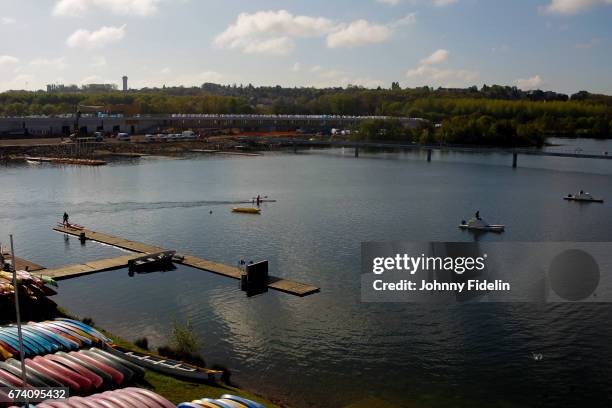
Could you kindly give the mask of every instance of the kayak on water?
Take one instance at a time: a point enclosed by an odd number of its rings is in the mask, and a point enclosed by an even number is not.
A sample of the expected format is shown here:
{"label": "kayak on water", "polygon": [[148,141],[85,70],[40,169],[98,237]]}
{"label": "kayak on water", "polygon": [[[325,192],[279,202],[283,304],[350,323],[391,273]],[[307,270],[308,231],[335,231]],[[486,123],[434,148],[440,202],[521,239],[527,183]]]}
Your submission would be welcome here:
{"label": "kayak on water", "polygon": [[237,207],[232,209],[232,212],[239,213],[258,214],[262,213],[260,212],[262,211],[258,208],[241,207]]}

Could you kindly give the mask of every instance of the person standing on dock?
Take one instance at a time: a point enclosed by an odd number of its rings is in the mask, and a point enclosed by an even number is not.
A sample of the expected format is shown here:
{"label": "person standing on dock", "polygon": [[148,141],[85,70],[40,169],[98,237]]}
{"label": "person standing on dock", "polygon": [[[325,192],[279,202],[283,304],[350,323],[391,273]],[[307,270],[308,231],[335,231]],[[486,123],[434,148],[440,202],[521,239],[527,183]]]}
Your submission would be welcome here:
{"label": "person standing on dock", "polygon": [[63,218],[63,224],[64,226],[68,226],[69,224],[69,216],[66,211],[65,213],[64,211]]}

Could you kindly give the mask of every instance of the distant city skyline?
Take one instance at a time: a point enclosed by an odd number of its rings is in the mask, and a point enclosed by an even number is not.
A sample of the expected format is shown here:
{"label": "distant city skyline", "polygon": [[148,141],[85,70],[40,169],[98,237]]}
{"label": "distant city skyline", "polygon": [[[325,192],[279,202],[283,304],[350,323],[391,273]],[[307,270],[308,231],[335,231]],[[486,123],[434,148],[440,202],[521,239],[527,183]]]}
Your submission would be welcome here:
{"label": "distant city skyline", "polygon": [[497,84],[515,86],[525,90],[536,89],[551,90],[570,94],[581,90],[612,95],[612,77],[609,73],[612,62],[612,0],[527,0],[519,2],[496,0],[392,0],[282,1],[278,0],[252,1],[228,0],[222,3],[204,0],[4,0],[0,15],[0,92],[11,89],[44,90],[47,84],[93,84],[112,83],[123,89],[122,76],[128,75],[130,88],[173,86],[198,86],[205,83],[328,87],[354,85],[389,88],[392,82],[399,82],[401,86],[465,87]]}

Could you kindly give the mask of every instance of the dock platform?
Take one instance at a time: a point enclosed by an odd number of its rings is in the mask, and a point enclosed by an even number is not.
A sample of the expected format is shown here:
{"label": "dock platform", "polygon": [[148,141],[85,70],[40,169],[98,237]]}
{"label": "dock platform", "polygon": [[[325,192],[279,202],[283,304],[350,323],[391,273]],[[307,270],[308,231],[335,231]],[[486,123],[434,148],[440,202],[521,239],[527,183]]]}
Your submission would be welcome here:
{"label": "dock platform", "polygon": [[[59,226],[52,229],[58,232],[78,237],[84,232],[86,239],[102,243],[141,254],[162,252],[168,249],[133,241],[96,231],[76,229]],[[65,279],[127,266],[129,260],[141,255],[127,255],[127,256],[50,270],[44,272],[58,279]],[[239,268],[208,260],[183,253],[183,259],[175,262],[187,266],[234,279],[239,280],[243,272]],[[300,297],[311,295],[320,291],[318,287],[307,284],[270,276],[268,283],[269,288]]]}
{"label": "dock platform", "polygon": [[133,254],[115,258],[105,259],[79,264],[56,268],[41,270],[40,272],[53,278],[58,281],[96,273],[100,272],[113,270],[127,267],[130,260],[139,257],[139,254]]}

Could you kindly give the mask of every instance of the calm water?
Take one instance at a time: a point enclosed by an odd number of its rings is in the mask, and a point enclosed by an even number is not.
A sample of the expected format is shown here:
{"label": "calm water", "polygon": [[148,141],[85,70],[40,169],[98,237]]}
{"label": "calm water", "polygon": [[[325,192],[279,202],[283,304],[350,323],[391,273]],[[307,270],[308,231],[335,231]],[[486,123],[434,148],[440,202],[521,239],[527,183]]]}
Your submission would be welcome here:
{"label": "calm water", "polygon": [[[608,407],[612,402],[612,305],[542,305],[492,304],[453,306],[428,306],[404,304],[365,304],[360,302],[360,242],[375,240],[473,240],[473,236],[455,227],[478,208],[487,220],[509,225],[505,235],[479,237],[483,240],[550,241],[557,240],[612,241],[612,161],[519,157],[519,169],[511,169],[511,157],[499,155],[436,154],[430,164],[418,153],[363,154],[355,160],[351,150],[329,150],[246,158],[195,156],[185,160],[120,161],[103,168],[12,165],[0,168],[0,238],[15,232],[18,255],[50,267],[119,255],[119,250],[90,242],[84,245],[49,230],[67,209],[73,221],[98,230],[232,264],[241,259],[270,259],[273,274],[320,285],[322,293],[302,299],[274,292],[248,300],[232,280],[182,267],[173,272],[129,277],[125,269],[62,282],[57,303],[82,317],[91,317],[99,325],[128,340],[146,336],[155,347],[166,343],[172,320],[191,321],[201,339],[203,353],[209,363],[220,362],[232,368],[234,380],[244,386],[290,402],[295,408],[343,406],[375,396],[407,407],[410,401],[427,401],[433,406],[498,406],[502,401],[512,406],[547,407]],[[264,206],[262,216],[232,215],[230,201],[249,199],[259,192],[279,200]],[[582,188],[609,199],[604,205],[580,206],[559,199]],[[579,141],[585,150],[612,151],[611,142]],[[533,352],[543,354],[542,361],[533,361]]]}

